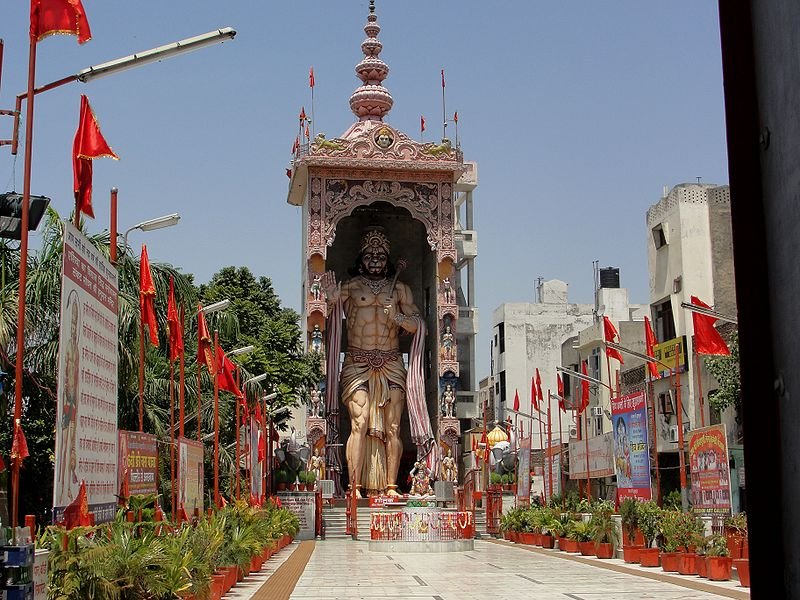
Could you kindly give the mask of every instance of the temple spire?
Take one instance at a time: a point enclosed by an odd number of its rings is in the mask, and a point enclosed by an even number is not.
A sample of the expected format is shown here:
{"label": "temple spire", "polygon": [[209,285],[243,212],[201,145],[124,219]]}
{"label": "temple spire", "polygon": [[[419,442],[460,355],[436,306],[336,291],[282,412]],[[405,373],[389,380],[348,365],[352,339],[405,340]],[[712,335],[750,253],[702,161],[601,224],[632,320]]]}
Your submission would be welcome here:
{"label": "temple spire", "polygon": [[350,106],[352,111],[361,121],[372,120],[382,121],[384,116],[391,110],[393,103],[392,96],[382,83],[389,73],[389,67],[378,57],[382,49],[382,44],[377,38],[380,29],[375,12],[375,0],[370,0],[367,22],[364,28],[367,37],[360,45],[365,57],[355,68],[358,78],[363,82],[350,97]]}

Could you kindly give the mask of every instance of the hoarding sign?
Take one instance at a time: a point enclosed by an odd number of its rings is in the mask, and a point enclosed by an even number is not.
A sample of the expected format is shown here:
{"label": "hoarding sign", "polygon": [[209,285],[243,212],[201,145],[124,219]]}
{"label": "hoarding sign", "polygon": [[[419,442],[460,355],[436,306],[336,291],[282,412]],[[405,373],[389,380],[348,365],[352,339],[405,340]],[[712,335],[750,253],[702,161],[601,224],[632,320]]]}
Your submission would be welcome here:
{"label": "hoarding sign", "polygon": [[120,430],[119,434],[118,465],[119,478],[118,489],[122,490],[123,484],[127,485],[128,495],[157,494],[157,443],[155,435],[138,432]]}
{"label": "hoarding sign", "polygon": [[695,513],[707,515],[725,515],[731,513],[730,472],[725,424],[692,430],[688,433],[689,455],[691,479],[691,499],[692,509]]}
{"label": "hoarding sign", "polygon": [[179,461],[178,468],[178,499],[179,507],[181,503],[189,518],[198,508],[202,514],[204,507],[203,501],[204,487],[203,456],[204,450],[203,443],[180,436],[178,440],[179,447],[178,456]]}
{"label": "hoarding sign", "polygon": [[[613,454],[613,440],[611,432],[597,436],[588,439],[589,461],[590,478],[610,477],[614,475]],[[586,479],[587,455],[586,440],[570,440],[569,445],[569,451],[570,479]]]}
{"label": "hoarding sign", "polygon": [[614,445],[614,464],[617,482],[617,497],[620,502],[626,498],[633,498],[641,500],[650,500],[652,495],[651,488],[647,420],[647,410],[644,392],[640,392],[611,399],[612,416],[612,425]]}

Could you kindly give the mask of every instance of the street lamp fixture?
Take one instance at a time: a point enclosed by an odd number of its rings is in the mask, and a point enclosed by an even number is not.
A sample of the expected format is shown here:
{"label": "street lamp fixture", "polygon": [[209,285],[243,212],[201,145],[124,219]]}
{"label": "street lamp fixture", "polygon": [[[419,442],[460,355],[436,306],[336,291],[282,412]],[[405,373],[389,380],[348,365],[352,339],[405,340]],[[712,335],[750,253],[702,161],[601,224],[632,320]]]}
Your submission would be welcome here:
{"label": "street lamp fixture", "polygon": [[159,62],[164,59],[180,54],[187,53],[201,48],[231,40],[235,37],[236,31],[230,27],[220,29],[141,52],[86,68],[75,75],[74,79],[84,83],[95,79],[154,62]]}
{"label": "street lamp fixture", "polygon": [[245,385],[262,381],[267,378],[268,374],[266,373],[262,373],[262,374],[252,377],[245,381],[244,384]]}
{"label": "street lamp fixture", "polygon": [[251,351],[255,348],[253,345],[249,345],[231,351],[227,354],[230,356],[235,356],[239,355],[244,354]]}
{"label": "street lamp fixture", "polygon": [[269,394],[262,397],[262,400],[268,402],[274,399],[278,396],[278,392],[274,392]]}
{"label": "street lamp fixture", "polygon": [[226,309],[230,306],[231,302],[229,299],[227,299],[211,304],[201,309],[202,313],[206,315],[214,313]]}
{"label": "street lamp fixture", "polygon": [[126,251],[128,247],[127,240],[129,233],[135,230],[139,230],[146,232],[177,225],[180,219],[180,215],[177,212],[166,216],[159,217],[142,222],[126,230],[123,236],[123,251]]}
{"label": "street lamp fixture", "polygon": [[707,316],[731,323],[738,324],[738,319],[724,315],[712,309],[710,309],[686,302],[682,302],[681,307],[705,316]]}

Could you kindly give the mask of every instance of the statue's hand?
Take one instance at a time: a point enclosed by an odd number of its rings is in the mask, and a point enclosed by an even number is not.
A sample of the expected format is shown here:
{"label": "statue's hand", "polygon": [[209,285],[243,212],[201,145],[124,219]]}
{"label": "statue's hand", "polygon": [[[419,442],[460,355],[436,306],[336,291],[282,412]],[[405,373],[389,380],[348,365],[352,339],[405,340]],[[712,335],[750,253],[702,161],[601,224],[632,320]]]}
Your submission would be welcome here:
{"label": "statue's hand", "polygon": [[335,273],[331,271],[325,271],[320,278],[320,282],[327,298],[331,300],[337,299],[339,294],[340,286],[336,281]]}
{"label": "statue's hand", "polygon": [[397,305],[397,299],[385,295],[381,297],[381,302],[383,306],[383,310],[389,320],[395,320],[398,314]]}

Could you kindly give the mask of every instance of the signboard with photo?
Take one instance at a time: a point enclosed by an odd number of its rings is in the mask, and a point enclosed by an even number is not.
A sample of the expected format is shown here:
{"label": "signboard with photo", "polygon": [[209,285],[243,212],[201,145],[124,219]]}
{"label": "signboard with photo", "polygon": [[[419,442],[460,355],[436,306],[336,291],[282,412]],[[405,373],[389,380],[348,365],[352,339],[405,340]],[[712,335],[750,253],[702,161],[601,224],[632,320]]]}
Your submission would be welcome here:
{"label": "signboard with photo", "polygon": [[691,500],[692,510],[696,513],[706,515],[726,515],[731,513],[730,471],[725,424],[721,424],[693,430],[688,433],[688,444],[691,479]]}
{"label": "signboard with photo", "polygon": [[517,476],[517,497],[525,502],[529,501],[531,489],[530,470],[531,472],[531,448],[532,436],[521,439],[518,455]]}
{"label": "signboard with photo", "polygon": [[[609,477],[614,475],[613,454],[613,443],[612,432],[588,438],[589,469],[591,478]],[[570,479],[586,479],[587,461],[587,440],[570,440],[569,445],[569,457]]]}
{"label": "signboard with photo", "polygon": [[204,477],[203,466],[204,447],[202,443],[181,436],[178,440],[178,505],[182,505],[190,519],[196,508],[203,512]]}
{"label": "signboard with photo", "polygon": [[118,280],[117,271],[83,234],[69,223],[64,223],[64,236],[58,368],[53,522],[62,521],[64,509],[77,497],[81,482],[85,481],[89,507],[98,523],[114,519],[117,502],[117,403],[118,319],[117,312]]}
{"label": "signboard with photo", "polygon": [[139,432],[119,430],[118,469],[119,476],[118,489],[122,491],[127,487],[127,495],[157,494],[157,443],[155,435]]}
{"label": "signboard with photo", "polygon": [[628,497],[640,500],[650,500],[652,495],[651,488],[646,402],[644,392],[638,392],[633,394],[612,398],[611,402],[612,414],[612,427],[614,443],[614,464],[617,482],[617,497],[620,502]]}

